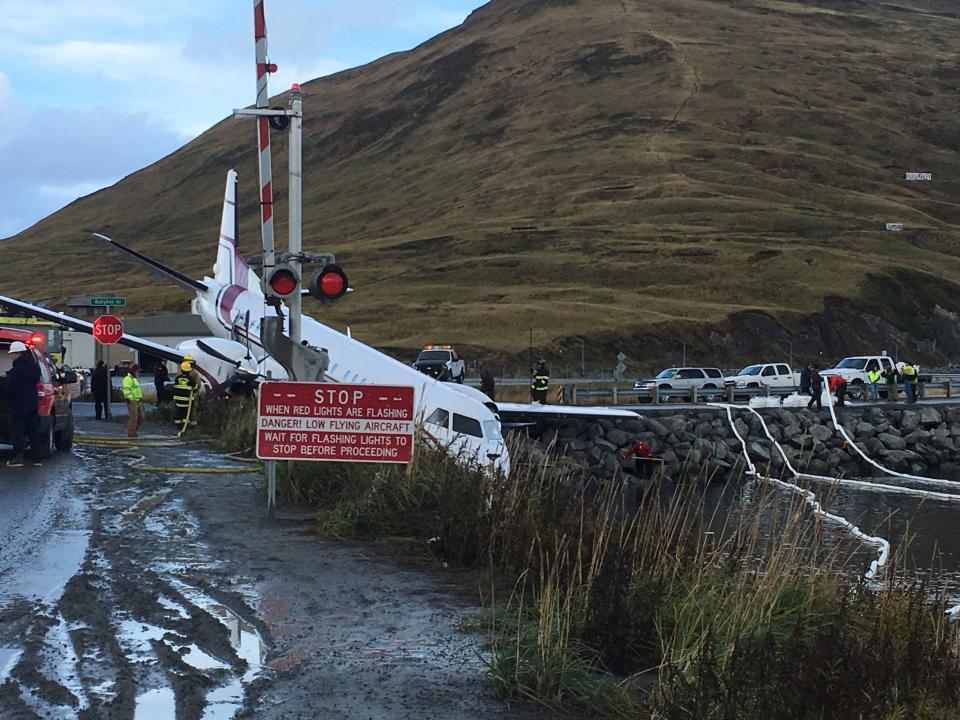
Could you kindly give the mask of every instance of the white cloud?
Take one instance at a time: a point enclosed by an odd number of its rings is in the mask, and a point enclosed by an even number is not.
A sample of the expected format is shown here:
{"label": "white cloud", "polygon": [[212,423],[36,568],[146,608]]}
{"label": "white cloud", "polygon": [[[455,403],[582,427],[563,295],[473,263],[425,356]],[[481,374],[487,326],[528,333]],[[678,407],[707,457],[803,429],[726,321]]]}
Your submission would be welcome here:
{"label": "white cloud", "polygon": [[[0,128],[0,237],[11,235],[80,195],[87,194],[153,162],[227,116],[236,108],[252,104],[255,96],[253,9],[249,0],[38,0],[0,0]],[[354,64],[412,45],[462,21],[469,9],[482,3],[469,0],[266,0],[271,60],[279,65],[279,72],[271,77],[270,90],[275,96],[291,86],[348,68],[340,53]],[[52,102],[64,107],[42,107]]]}
{"label": "white cloud", "polygon": [[5,237],[30,225],[76,198],[111,184],[174,150],[180,143],[179,135],[143,114],[127,113],[111,108],[96,108],[87,110],[64,110],[46,109],[22,118],[19,128],[0,148],[0,167],[5,169],[0,176],[0,237]]}

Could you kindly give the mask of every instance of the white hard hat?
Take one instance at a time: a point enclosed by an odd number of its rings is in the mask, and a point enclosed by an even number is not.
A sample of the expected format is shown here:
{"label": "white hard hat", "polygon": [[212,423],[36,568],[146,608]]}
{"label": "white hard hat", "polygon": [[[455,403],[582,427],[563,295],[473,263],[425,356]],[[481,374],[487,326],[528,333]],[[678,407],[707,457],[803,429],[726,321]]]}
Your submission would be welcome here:
{"label": "white hard hat", "polygon": [[13,341],[7,354],[22,353],[27,351],[27,347],[23,342],[19,341]]}

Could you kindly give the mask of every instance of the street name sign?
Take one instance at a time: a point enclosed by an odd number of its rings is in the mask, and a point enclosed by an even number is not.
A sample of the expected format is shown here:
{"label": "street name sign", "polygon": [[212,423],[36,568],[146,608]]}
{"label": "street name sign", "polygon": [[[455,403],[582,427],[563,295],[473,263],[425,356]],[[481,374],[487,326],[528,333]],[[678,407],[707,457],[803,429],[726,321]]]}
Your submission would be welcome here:
{"label": "street name sign", "polygon": [[89,305],[92,307],[118,307],[126,305],[126,298],[113,296],[96,296],[89,298]]}
{"label": "street name sign", "polygon": [[256,452],[258,458],[269,460],[291,460],[380,463],[408,463],[412,459],[415,433],[413,387],[396,386],[267,381],[259,385]]}
{"label": "street name sign", "polygon": [[113,315],[102,315],[93,322],[93,336],[101,344],[109,345],[117,343],[123,335],[123,328],[122,321],[117,317]]}

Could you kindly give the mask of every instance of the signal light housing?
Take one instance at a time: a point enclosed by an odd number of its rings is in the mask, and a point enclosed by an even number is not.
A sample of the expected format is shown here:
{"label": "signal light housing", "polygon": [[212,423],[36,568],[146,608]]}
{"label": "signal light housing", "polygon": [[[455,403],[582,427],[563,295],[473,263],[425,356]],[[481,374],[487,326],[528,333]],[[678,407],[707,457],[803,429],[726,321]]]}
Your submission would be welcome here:
{"label": "signal light housing", "polygon": [[45,337],[40,333],[33,333],[29,339],[28,344],[34,347],[42,347],[45,342]]}
{"label": "signal light housing", "polygon": [[328,264],[314,271],[309,281],[307,288],[310,295],[321,302],[330,302],[338,300],[346,294],[350,285],[346,275],[342,268],[335,264]]}
{"label": "signal light housing", "polygon": [[263,283],[264,294],[269,297],[285,300],[300,292],[300,277],[290,263],[279,263],[266,273]]}

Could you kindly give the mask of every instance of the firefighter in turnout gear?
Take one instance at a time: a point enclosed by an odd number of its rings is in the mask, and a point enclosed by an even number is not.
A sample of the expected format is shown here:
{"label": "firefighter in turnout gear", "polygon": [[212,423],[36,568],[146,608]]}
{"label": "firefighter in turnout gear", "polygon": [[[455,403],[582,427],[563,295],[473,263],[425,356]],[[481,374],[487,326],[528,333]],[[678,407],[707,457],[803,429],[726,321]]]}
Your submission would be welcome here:
{"label": "firefighter in turnout gear", "polygon": [[196,424],[194,417],[195,399],[199,390],[199,384],[196,379],[191,362],[184,361],[181,365],[173,385],[173,400],[175,408],[175,420],[181,434],[186,431],[190,424]]}
{"label": "firefighter in turnout gear", "polygon": [[532,374],[531,389],[531,395],[532,401],[542,404],[546,404],[549,385],[549,370],[546,365],[544,360],[540,359]]}

